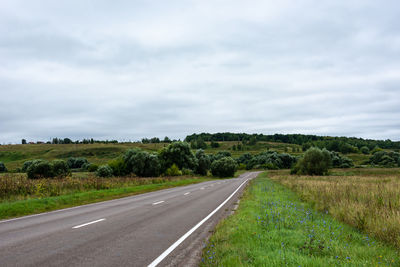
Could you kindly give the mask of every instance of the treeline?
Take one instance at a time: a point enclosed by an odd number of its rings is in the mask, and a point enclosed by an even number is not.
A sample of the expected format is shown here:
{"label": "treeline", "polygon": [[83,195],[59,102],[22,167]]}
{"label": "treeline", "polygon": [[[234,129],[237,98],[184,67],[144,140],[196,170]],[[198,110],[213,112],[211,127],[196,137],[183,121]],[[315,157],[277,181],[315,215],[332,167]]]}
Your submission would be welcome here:
{"label": "treeline", "polygon": [[73,141],[72,139],[68,138],[54,138],[50,141],[45,142],[43,141],[38,141],[34,142],[30,141],[29,142],[25,139],[23,139],[21,140],[21,144],[93,144],[98,143],[109,144],[120,143],[116,140],[96,140],[92,138],[88,139],[77,140]]}
{"label": "treeline", "polygon": [[400,141],[382,140],[375,140],[350,137],[335,137],[311,135],[295,134],[276,134],[272,135],[237,133],[231,133],[227,132],[225,133],[214,133],[216,134],[205,133],[188,135],[185,139],[186,142],[191,142],[201,140],[209,142],[214,141],[237,141],[246,144],[254,144],[259,141],[272,142],[277,142],[301,145],[304,152],[311,147],[327,148],[327,150],[345,153],[352,153],[363,152],[360,150],[367,148],[370,152],[376,148],[387,149],[400,149]]}

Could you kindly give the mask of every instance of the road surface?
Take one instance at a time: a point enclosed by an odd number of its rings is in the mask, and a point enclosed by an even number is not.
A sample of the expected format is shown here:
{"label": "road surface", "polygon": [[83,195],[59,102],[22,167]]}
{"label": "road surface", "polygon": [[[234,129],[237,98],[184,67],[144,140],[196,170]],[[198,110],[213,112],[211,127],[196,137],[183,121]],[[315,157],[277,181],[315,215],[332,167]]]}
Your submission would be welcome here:
{"label": "road surface", "polygon": [[198,262],[204,240],[220,218],[226,214],[250,178],[257,177],[257,172],[242,174],[239,178],[214,181],[163,190],[130,197],[76,207],[47,213],[0,221],[0,266],[6,266],[149,266],[193,266]]}

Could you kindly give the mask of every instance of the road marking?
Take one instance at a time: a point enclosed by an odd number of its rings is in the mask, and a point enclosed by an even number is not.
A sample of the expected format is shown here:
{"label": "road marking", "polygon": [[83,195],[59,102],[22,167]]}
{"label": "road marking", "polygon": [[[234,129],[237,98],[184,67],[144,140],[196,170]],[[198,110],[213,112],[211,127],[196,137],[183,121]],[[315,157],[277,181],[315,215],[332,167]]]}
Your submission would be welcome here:
{"label": "road marking", "polygon": [[200,190],[204,190],[206,188],[202,187],[201,186]]}
{"label": "road marking", "polygon": [[191,193],[189,192],[188,192],[183,195],[187,195]]}
{"label": "road marking", "polygon": [[159,201],[154,203],[151,205],[156,205],[166,202],[164,201]]}
{"label": "road marking", "polygon": [[213,184],[209,185],[212,187],[215,185]]}
{"label": "road marking", "polygon": [[151,263],[147,266],[150,267],[154,267],[156,266],[165,258],[177,247],[188,237],[196,230],[222,207],[232,198],[235,194],[248,180],[247,178],[242,184],[240,184],[238,188],[222,203],[213,211],[201,221],[186,233],[174,243],[165,251]]}
{"label": "road marking", "polygon": [[72,227],[73,229],[77,229],[85,226],[99,222],[106,220],[107,219],[104,218],[94,221],[79,225]]}

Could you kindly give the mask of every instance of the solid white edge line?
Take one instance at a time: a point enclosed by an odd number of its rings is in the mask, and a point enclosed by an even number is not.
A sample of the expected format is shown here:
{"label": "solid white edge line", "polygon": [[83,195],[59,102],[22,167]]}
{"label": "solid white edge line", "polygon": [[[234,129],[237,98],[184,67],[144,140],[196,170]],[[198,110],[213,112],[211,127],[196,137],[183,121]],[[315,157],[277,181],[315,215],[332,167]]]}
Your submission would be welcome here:
{"label": "solid white edge line", "polygon": [[165,258],[178,246],[188,237],[196,230],[206,221],[213,215],[224,205],[231,199],[234,195],[248,180],[247,178],[228,198],[213,211],[201,221],[186,233],[173,244],[165,251],[151,263],[147,266],[150,267],[154,267],[156,266]]}
{"label": "solid white edge line", "polygon": [[73,229],[77,229],[85,226],[99,222],[106,220],[107,219],[104,218],[94,221],[79,225],[72,227]]}
{"label": "solid white edge line", "polygon": [[159,202],[152,203],[152,205],[156,205],[166,202],[164,201],[157,201]]}

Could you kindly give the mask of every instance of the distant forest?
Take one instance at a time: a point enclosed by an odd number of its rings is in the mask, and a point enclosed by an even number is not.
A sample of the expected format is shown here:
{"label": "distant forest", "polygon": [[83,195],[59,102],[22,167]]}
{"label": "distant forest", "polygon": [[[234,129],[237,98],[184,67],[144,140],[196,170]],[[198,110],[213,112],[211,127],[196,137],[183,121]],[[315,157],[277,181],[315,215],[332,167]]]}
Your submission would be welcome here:
{"label": "distant forest", "polygon": [[278,142],[301,145],[304,151],[313,146],[327,149],[331,151],[346,153],[356,152],[366,146],[370,151],[376,148],[387,149],[400,149],[400,141],[382,140],[375,140],[352,137],[335,137],[298,134],[277,134],[271,135],[257,134],[235,133],[225,132],[227,133],[214,133],[216,134],[205,133],[188,135],[185,139],[186,142],[190,142],[199,140],[212,142],[223,141],[236,141],[244,143],[252,143],[260,141],[273,142]]}

